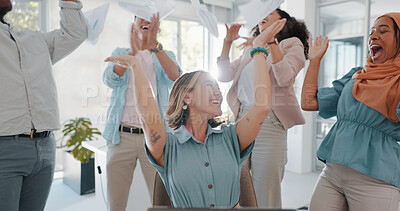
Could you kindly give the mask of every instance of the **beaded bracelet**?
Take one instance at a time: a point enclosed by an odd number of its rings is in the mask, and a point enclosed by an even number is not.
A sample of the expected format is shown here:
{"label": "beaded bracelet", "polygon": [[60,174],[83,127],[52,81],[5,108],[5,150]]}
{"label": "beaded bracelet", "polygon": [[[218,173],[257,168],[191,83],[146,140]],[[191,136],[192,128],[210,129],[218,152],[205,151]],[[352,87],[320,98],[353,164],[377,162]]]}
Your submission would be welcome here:
{"label": "beaded bracelet", "polygon": [[264,47],[260,48],[262,47],[255,47],[257,48],[253,48],[250,52],[250,56],[253,58],[254,53],[259,52],[261,52],[265,54],[267,58],[268,54],[268,52]]}

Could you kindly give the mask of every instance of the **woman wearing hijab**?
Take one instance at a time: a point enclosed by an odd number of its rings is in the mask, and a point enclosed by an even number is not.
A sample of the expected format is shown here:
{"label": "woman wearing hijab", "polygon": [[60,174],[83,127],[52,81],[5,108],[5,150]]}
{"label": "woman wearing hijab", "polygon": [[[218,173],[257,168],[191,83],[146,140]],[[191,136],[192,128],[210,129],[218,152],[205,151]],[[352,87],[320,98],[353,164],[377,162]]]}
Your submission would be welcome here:
{"label": "woman wearing hijab", "polygon": [[303,86],[301,103],[304,110],[314,111],[318,110],[321,117],[326,118],[337,116],[337,121],[325,138],[318,150],[317,155],[319,159],[325,163],[325,167],[319,178],[314,191],[310,206],[310,211],[347,211],[375,211],[379,210],[392,211],[398,211],[400,196],[400,103],[400,30],[400,13],[388,13],[377,18],[371,30],[369,41],[369,49],[371,54],[364,67],[354,68],[342,78],[333,82],[333,88],[318,88],[317,80],[320,62],[327,49],[329,40],[325,38],[323,43],[320,35],[316,40],[314,45],[310,42],[310,63]]}

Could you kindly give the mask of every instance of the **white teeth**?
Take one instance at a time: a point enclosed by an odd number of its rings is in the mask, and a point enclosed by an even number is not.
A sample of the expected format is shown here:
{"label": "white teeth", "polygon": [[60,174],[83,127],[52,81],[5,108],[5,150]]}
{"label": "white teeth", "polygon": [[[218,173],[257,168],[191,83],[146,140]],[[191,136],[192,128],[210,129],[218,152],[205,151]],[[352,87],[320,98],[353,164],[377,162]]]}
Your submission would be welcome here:
{"label": "white teeth", "polygon": [[148,29],[148,26],[142,26],[142,29]]}
{"label": "white teeth", "polygon": [[371,45],[370,48],[379,48],[381,46],[377,45]]}
{"label": "white teeth", "polygon": [[220,102],[216,100],[210,101],[214,104],[220,104]]}

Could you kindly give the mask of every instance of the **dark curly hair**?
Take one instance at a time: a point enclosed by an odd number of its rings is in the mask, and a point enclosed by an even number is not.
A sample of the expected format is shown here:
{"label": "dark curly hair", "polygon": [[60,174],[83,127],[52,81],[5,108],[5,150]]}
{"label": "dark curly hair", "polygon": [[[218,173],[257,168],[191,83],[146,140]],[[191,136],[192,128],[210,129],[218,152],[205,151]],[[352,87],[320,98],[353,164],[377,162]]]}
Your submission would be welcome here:
{"label": "dark curly hair", "polygon": [[[285,39],[292,37],[296,37],[300,39],[304,47],[304,54],[306,59],[308,59],[308,55],[309,47],[308,40],[310,36],[310,34],[304,22],[296,20],[297,19],[291,16],[286,12],[278,8],[276,10],[280,16],[282,18],[286,18],[287,20],[285,25],[281,31],[274,37],[280,42]],[[261,33],[259,29],[257,24],[252,30],[253,32],[253,36],[257,36]]]}

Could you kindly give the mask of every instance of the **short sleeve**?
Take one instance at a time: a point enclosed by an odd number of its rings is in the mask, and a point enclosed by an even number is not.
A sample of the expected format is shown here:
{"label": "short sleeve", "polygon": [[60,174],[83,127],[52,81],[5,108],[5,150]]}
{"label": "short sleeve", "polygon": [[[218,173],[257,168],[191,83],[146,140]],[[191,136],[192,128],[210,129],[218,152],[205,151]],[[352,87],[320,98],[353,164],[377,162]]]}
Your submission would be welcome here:
{"label": "short sleeve", "polygon": [[352,70],[340,79],[332,82],[333,87],[327,87],[319,88],[318,91],[317,95],[319,110],[319,116],[326,119],[337,115],[337,107],[340,96],[344,87],[351,79],[354,73],[362,69],[362,67],[357,67],[352,69],[350,69]]}
{"label": "short sleeve", "polygon": [[167,135],[167,142],[164,149],[164,167],[158,165],[154,158],[151,154],[147,147],[146,142],[143,144],[146,146],[144,146],[146,154],[150,162],[157,171],[161,173],[165,173],[167,170],[168,163],[169,159],[168,158],[173,144],[171,144],[176,138],[173,134],[168,132]]}
{"label": "short sleeve", "polygon": [[252,151],[254,147],[254,141],[246,148],[242,151],[240,152],[239,140],[236,132],[237,122],[226,126],[227,125],[222,126],[227,128],[223,128],[224,132],[226,130],[231,141],[234,150],[235,156],[236,154],[237,159],[240,163],[240,164],[249,156]]}

